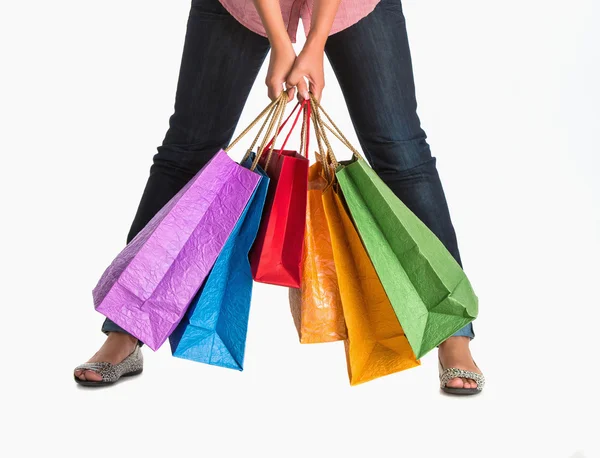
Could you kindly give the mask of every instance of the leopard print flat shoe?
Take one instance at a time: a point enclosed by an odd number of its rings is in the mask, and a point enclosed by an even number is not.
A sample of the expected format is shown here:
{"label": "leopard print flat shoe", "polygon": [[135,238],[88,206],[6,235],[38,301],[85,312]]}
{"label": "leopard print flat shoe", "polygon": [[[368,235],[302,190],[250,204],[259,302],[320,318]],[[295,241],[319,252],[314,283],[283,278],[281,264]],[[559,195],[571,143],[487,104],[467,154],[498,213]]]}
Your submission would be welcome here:
{"label": "leopard print flat shoe", "polygon": [[[485,379],[483,375],[478,373],[456,368],[450,368],[444,369],[439,358],[438,360],[440,384],[440,388],[445,392],[449,394],[460,395],[467,395],[480,394],[485,384]],[[455,388],[446,386],[447,382],[454,378],[466,378],[474,380],[477,384],[477,388]]]}
{"label": "leopard print flat shoe", "polygon": [[143,356],[139,345],[138,344],[131,354],[120,363],[114,365],[107,362],[101,362],[85,363],[78,366],[73,370],[77,371],[90,370],[95,372],[102,377],[102,381],[96,381],[82,380],[74,376],[76,382],[82,386],[93,387],[111,385],[123,377],[135,376],[141,374],[143,370]]}

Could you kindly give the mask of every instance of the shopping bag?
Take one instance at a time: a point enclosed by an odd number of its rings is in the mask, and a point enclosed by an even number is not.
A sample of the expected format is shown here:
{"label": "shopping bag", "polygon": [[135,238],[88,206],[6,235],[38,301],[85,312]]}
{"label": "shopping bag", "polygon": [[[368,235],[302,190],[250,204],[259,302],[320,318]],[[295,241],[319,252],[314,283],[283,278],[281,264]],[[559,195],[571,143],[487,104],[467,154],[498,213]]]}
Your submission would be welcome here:
{"label": "shopping bag", "polygon": [[337,163],[336,176],[358,232],[416,357],[420,358],[457,331],[476,318],[478,310],[478,299],[464,271],[436,236],[403,203],[385,184],[336,127],[329,116],[320,107],[319,114],[323,113],[334,127],[324,124],[329,130],[334,131],[354,153],[351,161]]}
{"label": "shopping bag", "polygon": [[[150,221],[122,251],[105,271],[93,291],[94,306],[97,310],[154,350],[160,347],[182,319],[191,301],[206,278],[242,213],[260,180],[260,175],[234,162],[224,150],[220,150]],[[274,105],[283,103],[281,97],[262,112],[253,124],[270,111]]]}
{"label": "shopping bag", "polygon": [[[284,150],[289,134],[280,149],[273,149],[270,155],[259,151],[260,163],[270,180],[263,216],[255,242],[251,249],[250,256],[253,277],[256,282],[299,288],[301,279],[301,270],[307,199],[307,182],[309,161],[305,156],[294,151]],[[290,134],[297,121],[302,110],[299,110]]]}
{"label": "shopping bag", "polygon": [[344,316],[348,334],[345,345],[348,372],[351,385],[355,385],[419,365],[395,314],[391,304],[348,214],[343,201],[333,185],[323,195],[323,202],[330,233]]}
{"label": "shopping bag", "polygon": [[[261,179],[237,224],[228,239],[205,283],[191,304],[184,318],[169,338],[173,356],[228,368],[243,370],[245,347],[253,282],[248,257],[249,250],[255,238],[261,217],[268,187],[269,179],[259,165],[255,171],[261,175]],[[252,162],[250,158],[243,165],[249,168]]]}
{"label": "shopping bag", "polygon": [[306,224],[302,265],[301,288],[289,288],[289,298],[292,314],[299,336],[301,343],[320,343],[347,339],[347,334],[335,265],[331,239],[323,202],[324,192],[328,185],[328,180],[324,173],[324,168],[321,155],[317,155],[317,162],[310,166],[308,180],[308,198]]}

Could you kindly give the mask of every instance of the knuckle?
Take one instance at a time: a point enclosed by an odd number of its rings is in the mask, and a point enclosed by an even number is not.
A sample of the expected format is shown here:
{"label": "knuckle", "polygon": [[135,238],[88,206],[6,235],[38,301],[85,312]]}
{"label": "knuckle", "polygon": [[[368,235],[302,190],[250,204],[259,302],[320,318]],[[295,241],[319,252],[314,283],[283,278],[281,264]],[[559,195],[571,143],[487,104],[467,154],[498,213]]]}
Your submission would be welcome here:
{"label": "knuckle", "polygon": [[280,83],[279,79],[275,77],[271,76],[266,78],[266,84],[270,86],[275,86]]}

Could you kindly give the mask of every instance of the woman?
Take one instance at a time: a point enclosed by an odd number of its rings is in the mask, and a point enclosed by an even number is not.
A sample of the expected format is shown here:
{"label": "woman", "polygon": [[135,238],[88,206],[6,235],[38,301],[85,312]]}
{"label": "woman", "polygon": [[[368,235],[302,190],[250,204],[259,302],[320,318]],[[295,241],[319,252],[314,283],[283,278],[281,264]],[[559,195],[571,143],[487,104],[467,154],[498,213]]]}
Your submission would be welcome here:
{"label": "woman", "polygon": [[[267,78],[268,95],[273,100],[287,87],[291,101],[296,93],[300,99],[308,99],[310,90],[319,101],[324,85],[324,53],[328,56],[341,87],[363,151],[373,168],[393,191],[440,239],[457,261],[461,263],[457,242],[440,179],[416,111],[416,102],[411,60],[401,0],[254,0],[254,5],[241,0],[192,0],[176,96],[175,111],[170,120],[170,127],[153,160],[149,178],[127,240],[131,240],[169,199],[206,164],[214,153],[229,143],[255,78],[269,50],[271,54]],[[137,340],[108,319],[101,328],[109,337],[88,363],[75,369],[77,382],[114,382],[122,376],[141,373],[142,359]],[[470,354],[469,344],[474,335],[470,323],[439,346],[441,389],[456,394],[472,394],[480,392],[484,381]],[[308,33],[305,45],[297,57],[292,45],[300,16]]]}

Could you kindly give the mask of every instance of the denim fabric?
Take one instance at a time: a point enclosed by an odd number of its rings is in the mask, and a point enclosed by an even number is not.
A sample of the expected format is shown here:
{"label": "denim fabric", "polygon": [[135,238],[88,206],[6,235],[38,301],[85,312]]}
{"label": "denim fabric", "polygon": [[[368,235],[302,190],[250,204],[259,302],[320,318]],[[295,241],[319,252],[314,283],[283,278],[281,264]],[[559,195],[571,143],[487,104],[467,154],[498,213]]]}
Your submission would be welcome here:
{"label": "denim fabric", "polygon": [[[457,261],[462,265],[455,233],[440,178],[417,113],[417,106],[409,44],[400,0],[382,0],[373,12],[354,25],[328,38],[325,50],[340,85],[363,151],[372,167],[392,190],[438,237]],[[221,5],[218,0],[193,0],[188,22],[174,110],[166,136],[153,160],[148,181],[128,236],[128,243],[164,204],[221,148],[227,145],[233,134],[252,85],[269,49],[268,40],[243,27]],[[474,338],[473,328],[470,323],[455,334]],[[107,319],[102,331],[124,331]]]}

